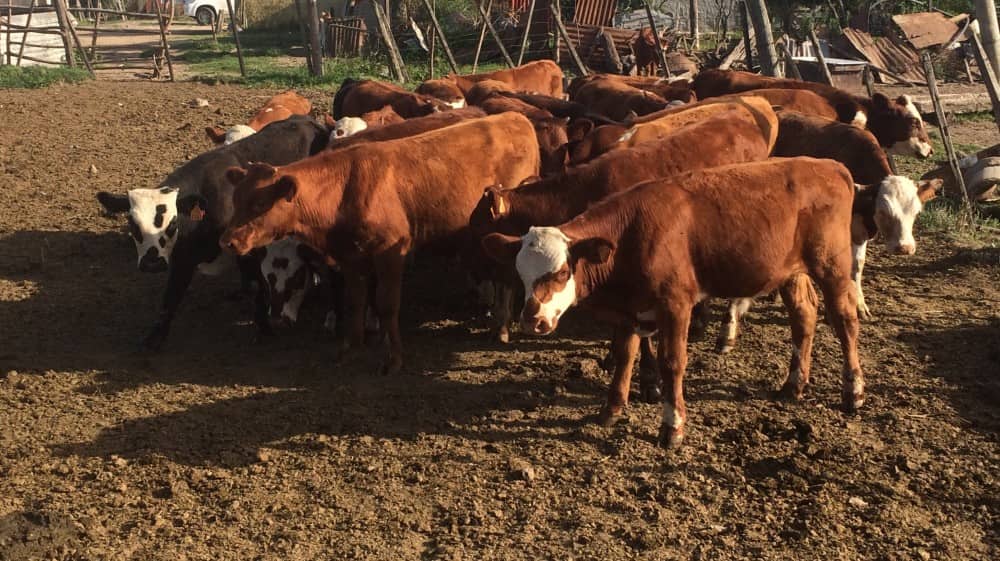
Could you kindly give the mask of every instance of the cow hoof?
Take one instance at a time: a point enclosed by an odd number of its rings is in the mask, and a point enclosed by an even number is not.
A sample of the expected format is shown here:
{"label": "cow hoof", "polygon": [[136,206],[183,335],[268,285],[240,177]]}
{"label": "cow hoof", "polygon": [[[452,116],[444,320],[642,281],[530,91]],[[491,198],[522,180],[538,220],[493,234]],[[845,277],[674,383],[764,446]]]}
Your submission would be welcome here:
{"label": "cow hoof", "polygon": [[615,364],[615,360],[613,354],[609,351],[601,361],[601,367],[608,373],[614,372]]}
{"label": "cow hoof", "polygon": [[803,398],[806,388],[786,381],[776,394],[778,398],[790,401],[799,401]]}
{"label": "cow hoof", "polygon": [[510,335],[508,330],[502,330],[494,333],[494,340],[502,344],[508,344],[510,341]]}
{"label": "cow hoof", "polygon": [[851,415],[855,414],[863,405],[865,400],[865,397],[863,393],[858,394],[845,392],[842,396],[842,407],[845,413]]}
{"label": "cow hoof", "polygon": [[640,397],[643,402],[651,404],[656,404],[662,402],[662,393],[658,378],[652,377],[647,379],[640,376],[639,391]]}
{"label": "cow hoof", "polygon": [[679,447],[682,444],[684,436],[684,431],[683,427],[673,427],[666,425],[661,425],[660,431],[658,437],[658,443],[661,448],[667,449],[671,449]]}
{"label": "cow hoof", "polygon": [[735,340],[721,340],[717,341],[716,348],[718,354],[727,354],[731,352],[734,348],[735,344]]}
{"label": "cow hoof", "polygon": [[607,405],[602,407],[597,420],[598,424],[603,427],[610,427],[618,423],[624,416],[624,407],[617,408],[613,408]]}
{"label": "cow hoof", "polygon": [[857,313],[859,318],[866,321],[872,320],[873,316],[868,306],[864,302],[860,302],[857,307]]}
{"label": "cow hoof", "polygon": [[689,329],[688,337],[689,341],[697,342],[702,340],[705,336],[707,332],[707,323],[699,319],[691,322]]}

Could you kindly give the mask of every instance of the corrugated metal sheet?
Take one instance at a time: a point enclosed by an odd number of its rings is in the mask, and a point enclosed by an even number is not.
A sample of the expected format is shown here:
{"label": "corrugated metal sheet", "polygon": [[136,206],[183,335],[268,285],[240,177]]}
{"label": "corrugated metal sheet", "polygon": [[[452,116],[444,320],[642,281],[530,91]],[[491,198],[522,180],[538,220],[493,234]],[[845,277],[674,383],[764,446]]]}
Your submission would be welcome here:
{"label": "corrugated metal sheet", "polygon": [[[881,68],[898,75],[906,80],[918,84],[926,84],[926,78],[921,67],[918,54],[912,47],[897,45],[885,38],[874,38],[866,32],[851,28],[845,28],[843,32],[845,37],[859,54],[875,67]],[[884,83],[898,83],[900,82],[876,69],[878,81]]]}
{"label": "corrugated metal sheet", "polygon": [[[567,21],[564,25],[570,39],[587,68],[608,70],[607,63],[607,56],[604,45],[599,36],[602,30],[607,31],[614,40],[616,50],[621,58],[631,54],[630,44],[636,33],[635,31],[608,27],[580,25]],[[563,60],[569,60],[570,54],[565,44],[561,42],[560,55]]]}
{"label": "corrugated metal sheet", "polygon": [[573,22],[582,25],[607,26],[611,25],[616,6],[616,0],[579,0],[576,4],[574,14]]}
{"label": "corrugated metal sheet", "polygon": [[919,49],[945,44],[959,31],[958,26],[941,13],[935,12],[922,12],[924,13],[902,14],[892,16],[892,20],[902,31],[906,39],[914,48]]}

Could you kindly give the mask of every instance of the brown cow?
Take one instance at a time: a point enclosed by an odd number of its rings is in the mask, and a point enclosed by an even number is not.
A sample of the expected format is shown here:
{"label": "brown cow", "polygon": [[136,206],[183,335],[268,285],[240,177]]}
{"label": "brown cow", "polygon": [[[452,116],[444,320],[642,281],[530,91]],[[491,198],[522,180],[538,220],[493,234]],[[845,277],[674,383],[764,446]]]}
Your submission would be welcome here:
{"label": "brown cow", "polygon": [[330,138],[343,138],[371,128],[377,128],[389,124],[404,122],[404,118],[394,111],[391,106],[388,105],[379,110],[367,112],[358,117],[346,117],[336,120],[329,114],[324,114],[324,123],[330,131]]}
{"label": "brown cow", "polygon": [[617,121],[622,121],[633,115],[645,115],[662,110],[668,106],[670,102],[657,94],[635,88],[616,80],[601,79],[588,82],[581,86],[571,100],[585,105],[592,111]]}
{"label": "brown cow", "polygon": [[[652,29],[648,27],[643,27],[633,39],[631,43],[632,50],[635,55],[637,72],[640,76],[655,76],[657,72],[658,60],[657,38]],[[666,51],[668,42],[660,37],[659,41],[661,48]]]}
{"label": "brown cow", "polygon": [[445,78],[439,79],[432,79],[422,82],[415,90],[416,93],[433,97],[443,101],[454,108],[458,109],[466,106],[466,101],[463,93],[457,86],[454,81]]}
{"label": "brown cow", "polygon": [[[871,133],[848,124],[794,112],[780,111],[778,140],[773,151],[774,156],[784,157],[809,156],[836,160],[846,166],[857,186],[851,229],[853,263],[852,272],[858,295],[858,316],[867,319],[872,317],[863,294],[861,279],[866,257],[867,244],[881,231],[888,250],[897,254],[908,255],[915,253],[916,246],[913,235],[913,223],[924,204],[935,196],[942,182],[926,181],[914,182],[905,177],[892,175],[885,153]],[[751,300],[735,301],[730,307],[728,317],[720,333],[717,347],[721,353],[729,352],[734,347],[740,318],[749,308]]]}
{"label": "brown cow", "polygon": [[398,372],[402,365],[402,349],[398,321],[403,263],[409,252],[431,244],[441,249],[468,243],[468,216],[481,197],[483,186],[499,183],[515,185],[539,170],[538,148],[530,122],[521,115],[508,113],[474,120],[411,137],[326,151],[297,163],[277,168],[265,165],[231,169],[227,175],[237,187],[233,197],[234,216],[219,244],[241,255],[290,234],[339,264],[345,273],[352,316],[350,345],[360,346],[364,336],[365,275],[373,272],[376,279],[376,301],[380,322],[389,337],[388,373]]}
{"label": "brown cow", "polygon": [[206,135],[216,144],[230,144],[257,132],[270,123],[284,120],[294,115],[308,115],[312,108],[311,102],[293,91],[288,91],[277,94],[269,99],[265,104],[251,119],[246,125],[236,125],[225,131],[217,127],[205,127]]}
{"label": "brown cow", "polygon": [[500,263],[515,264],[527,294],[520,321],[525,332],[543,335],[554,332],[564,311],[580,302],[616,323],[613,348],[617,361],[613,382],[599,420],[608,425],[622,414],[628,399],[633,363],[641,334],[658,331],[658,364],[665,394],[659,441],[665,448],[681,444],[687,418],[682,386],[687,362],[687,333],[694,305],[708,296],[748,297],[779,288],[789,313],[794,347],[787,380],[783,383],[782,394],[800,399],[809,382],[812,343],[817,315],[817,302],[807,275],[817,282],[824,296],[827,317],[840,341],[843,353],[842,403],[845,410],[854,411],[864,403],[864,381],[857,350],[859,327],[851,278],[849,226],[855,189],[848,171],[836,161],[794,157],[726,166],[645,182],[594,205],[583,214],[556,227],[533,227],[522,237],[492,234],[482,239],[486,251]]}
{"label": "brown cow", "polygon": [[838,115],[838,120],[869,129],[889,153],[927,158],[934,152],[920,115],[909,96],[903,95],[892,101],[882,93],[875,93],[871,99],[854,95],[829,85],[790,79],[778,79],[745,72],[712,70],[701,72],[691,83],[699,99],[765,88],[798,89],[810,90],[826,98]]}
{"label": "brown cow", "polygon": [[333,118],[338,119],[349,116],[359,117],[363,114],[372,111],[377,111],[388,105],[403,118],[410,118],[424,116],[434,112],[449,110],[451,106],[436,98],[408,91],[394,84],[372,80],[356,80],[348,78],[344,80],[335,95],[332,106]]}
{"label": "brown cow", "polygon": [[[645,120],[629,128],[623,126],[609,125],[598,127],[584,135],[582,141],[571,143],[569,161],[570,165],[577,165],[609,151],[628,147],[653,140],[678,128],[720,113],[736,112],[743,118],[758,125],[767,137],[769,147],[773,147],[778,135],[778,120],[768,101],[759,97],[747,96],[743,97],[722,98],[680,107],[672,110],[657,113],[660,117],[654,120]],[[585,121],[580,120],[574,123],[574,128],[582,125]],[[574,130],[574,136],[580,134]]]}
{"label": "brown cow", "polygon": [[468,75],[459,75],[449,74],[447,78],[455,83],[462,92],[467,92],[475,83],[485,80],[492,80],[504,82],[514,91],[538,93],[558,98],[563,98],[563,73],[559,65],[550,60],[535,61],[510,69],[505,69],[487,73]]}
{"label": "brown cow", "polygon": [[[461,109],[432,114],[424,117],[414,118],[372,129],[363,128],[352,130],[348,129],[348,134],[338,135],[335,127],[331,127],[332,131],[327,148],[338,149],[361,143],[402,138],[445,127],[467,120],[486,116],[485,112],[478,108],[467,107]],[[333,123],[337,126],[342,122],[360,118],[349,117]]]}
{"label": "brown cow", "polygon": [[[470,223],[477,236],[495,232],[523,235],[531,225],[553,225],[565,221],[582,212],[591,204],[611,194],[627,188],[639,181],[672,175],[687,170],[764,159],[771,151],[766,137],[757,125],[746,120],[731,120],[730,114],[720,114],[680,129],[659,141],[609,153],[583,166],[569,169],[565,174],[506,190],[488,189],[470,219]],[[501,340],[505,340],[510,311],[500,306],[497,311]],[[466,256],[473,270],[482,265],[476,254]],[[490,274],[489,269],[477,272],[481,276]]]}

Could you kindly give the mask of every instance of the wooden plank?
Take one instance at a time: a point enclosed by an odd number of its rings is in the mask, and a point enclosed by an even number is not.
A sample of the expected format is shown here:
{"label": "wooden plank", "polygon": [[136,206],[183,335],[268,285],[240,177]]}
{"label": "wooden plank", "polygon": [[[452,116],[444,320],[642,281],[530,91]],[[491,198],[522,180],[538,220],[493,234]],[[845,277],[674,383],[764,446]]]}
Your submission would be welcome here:
{"label": "wooden plank", "polygon": [[[564,40],[567,42],[567,46],[576,67],[581,76],[586,76],[589,74],[586,67],[583,63],[578,54],[574,45],[570,40],[565,27],[560,17],[555,17],[554,19],[559,32]],[[552,13],[558,13],[555,0],[551,4]]]}
{"label": "wooden plank", "polygon": [[246,71],[239,34],[237,22],[234,16],[235,12],[233,9],[233,5],[232,0],[226,0],[228,11],[230,24],[236,47],[241,76],[246,77]]}
{"label": "wooden plank", "polygon": [[520,47],[517,64],[520,66],[523,61],[524,55],[528,45],[529,36],[531,29],[532,19],[536,4],[536,0],[531,0],[526,24],[524,33]]}
{"label": "wooden plank", "polygon": [[922,12],[910,14],[899,14],[892,16],[892,20],[902,31],[907,41],[918,50],[945,44],[952,39],[959,30],[958,26],[941,13],[935,12]]}
{"label": "wooden plank", "polygon": [[490,21],[488,16],[485,11],[481,0],[476,0],[476,4],[487,28],[494,39],[505,61],[509,68],[513,68],[515,66],[499,35]]}
{"label": "wooden plank", "polygon": [[403,82],[409,81],[402,58],[392,34],[386,14],[379,2],[373,2],[372,4],[381,36],[390,53],[390,62],[398,81]]}
{"label": "wooden plank", "polygon": [[974,32],[970,34],[973,45],[973,52],[985,85],[990,97],[994,119],[999,129],[1000,127],[1000,85],[984,49],[978,34]]}
{"label": "wooden plank", "polygon": [[818,62],[823,76],[827,85],[833,85],[833,80],[828,66],[827,65],[825,57],[822,52],[819,41],[817,37],[814,29],[810,28],[809,33],[809,38],[815,50],[816,58]]}
{"label": "wooden plank", "polygon": [[54,5],[55,10],[60,29],[62,32],[62,40],[64,47],[67,63],[71,67],[75,67],[75,59],[72,46],[72,41],[66,29],[71,26],[64,6],[60,0],[55,0]]}
{"label": "wooden plank", "polygon": [[167,38],[166,23],[159,0],[154,0],[157,12],[159,29],[164,58],[166,59],[169,75],[169,81],[173,82],[175,78],[174,72],[172,64],[172,59],[169,50],[169,45]]}
{"label": "wooden plank", "polygon": [[929,92],[931,97],[938,123],[939,128],[948,159],[950,167],[955,179],[959,186],[963,195],[963,207],[967,219],[971,224],[972,220],[971,203],[952,142],[945,114],[937,91],[935,74],[929,51],[924,51],[921,58],[925,74],[927,78]]}
{"label": "wooden plank", "polygon": [[477,72],[479,60],[483,43],[485,39],[485,35],[487,30],[486,23],[492,8],[493,0],[489,0],[486,8],[483,25],[481,27],[474,58],[472,73],[474,74]]}
{"label": "wooden plank", "polygon": [[319,11],[316,0],[307,0],[306,4],[307,24],[310,41],[308,55],[311,60],[311,74],[314,76],[323,76],[323,60],[321,48]]}
{"label": "wooden plank", "polygon": [[441,41],[442,46],[445,51],[449,65],[454,73],[458,74],[459,72],[456,61],[448,44],[445,36],[435,14],[435,11],[429,0],[423,0],[425,7],[427,7],[435,33]]}
{"label": "wooden plank", "polygon": [[644,6],[647,16],[648,22],[654,38],[655,47],[661,67],[666,77],[671,77],[671,75],[662,46],[659,33],[656,26],[652,13],[652,11],[647,0],[644,0]]}
{"label": "wooden plank", "polygon": [[623,72],[623,65],[620,58],[612,35],[605,29],[601,33],[601,38],[603,42],[608,64],[612,71],[619,74]]}

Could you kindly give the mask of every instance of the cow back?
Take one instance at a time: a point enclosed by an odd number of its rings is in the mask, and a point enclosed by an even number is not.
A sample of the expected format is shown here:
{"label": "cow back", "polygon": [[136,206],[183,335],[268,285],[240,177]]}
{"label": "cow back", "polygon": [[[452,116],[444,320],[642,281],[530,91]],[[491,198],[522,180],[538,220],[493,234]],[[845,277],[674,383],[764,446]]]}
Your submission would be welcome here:
{"label": "cow back", "polygon": [[856,183],[868,185],[880,182],[892,173],[885,153],[873,135],[868,131],[837,121],[791,111],[781,110],[778,115],[780,125],[777,143],[772,155],[782,157],[808,156],[833,159],[844,164],[851,173]]}
{"label": "cow back", "polygon": [[397,139],[416,135],[453,125],[461,122],[486,116],[485,112],[478,108],[464,108],[456,110],[410,119],[397,123],[388,124],[377,128],[367,129],[350,136],[343,138],[333,139],[329,142],[328,149],[333,150],[338,150],[365,143]]}

